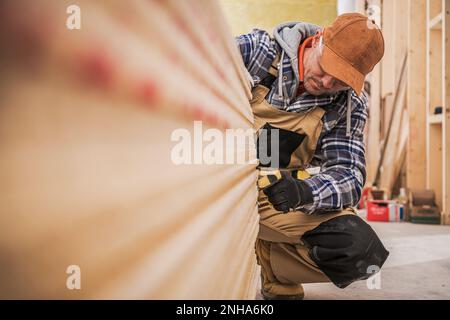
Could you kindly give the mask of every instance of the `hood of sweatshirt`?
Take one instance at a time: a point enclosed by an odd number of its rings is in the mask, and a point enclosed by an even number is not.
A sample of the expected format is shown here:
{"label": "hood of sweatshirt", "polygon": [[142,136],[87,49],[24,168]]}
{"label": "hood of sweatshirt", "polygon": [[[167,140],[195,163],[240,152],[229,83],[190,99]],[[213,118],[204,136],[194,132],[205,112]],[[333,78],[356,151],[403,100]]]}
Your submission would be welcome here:
{"label": "hood of sweatshirt", "polygon": [[[273,33],[274,38],[279,45],[282,49],[280,61],[283,61],[285,55],[288,56],[298,84],[299,83],[298,54],[298,48],[301,43],[307,38],[315,35],[317,31],[322,28],[313,24],[301,22],[287,22],[279,25],[274,28]],[[280,76],[282,77],[282,68],[278,71],[281,72]]]}

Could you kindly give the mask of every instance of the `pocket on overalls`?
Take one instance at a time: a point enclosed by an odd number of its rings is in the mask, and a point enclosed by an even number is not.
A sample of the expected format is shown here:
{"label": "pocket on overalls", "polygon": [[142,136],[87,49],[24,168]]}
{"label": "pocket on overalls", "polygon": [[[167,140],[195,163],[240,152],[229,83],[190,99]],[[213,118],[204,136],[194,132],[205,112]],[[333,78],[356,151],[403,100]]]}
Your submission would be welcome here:
{"label": "pocket on overalls", "polygon": [[[260,161],[260,167],[272,167],[287,168],[290,163],[292,155],[301,144],[306,137],[306,135],[280,128],[278,128],[267,123],[260,129],[257,141],[257,156]],[[272,160],[278,156],[278,163],[274,164]],[[272,137],[274,137],[275,145],[272,145]],[[274,136],[278,134],[278,137]]]}

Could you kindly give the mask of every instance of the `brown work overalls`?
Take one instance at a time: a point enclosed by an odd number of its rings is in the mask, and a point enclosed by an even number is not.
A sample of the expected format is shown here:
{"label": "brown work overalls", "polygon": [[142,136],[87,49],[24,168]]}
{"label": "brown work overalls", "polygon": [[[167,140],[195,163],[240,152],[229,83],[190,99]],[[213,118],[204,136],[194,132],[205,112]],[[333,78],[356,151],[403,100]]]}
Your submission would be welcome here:
{"label": "brown work overalls", "polygon": [[[284,213],[276,211],[268,202],[264,192],[259,191],[258,206],[260,217],[260,228],[255,247],[258,261],[261,267],[262,289],[268,294],[278,296],[303,296],[302,283],[329,282],[330,280],[311,259],[308,248],[301,239],[304,233],[315,228],[325,221],[344,215],[355,215],[355,210],[351,208],[332,213],[312,215],[307,215],[299,211]],[[285,169],[289,170],[301,168],[310,163],[316,149],[317,144],[323,125],[322,118],[325,112],[322,108],[318,107],[305,112],[289,112],[280,110],[268,103],[265,98],[270,89],[258,84],[252,91],[251,105],[255,119],[254,125],[257,132],[266,125],[300,134],[303,138],[299,146],[295,146],[294,152],[287,156],[290,160]],[[276,77],[276,73],[271,67],[271,73]]]}

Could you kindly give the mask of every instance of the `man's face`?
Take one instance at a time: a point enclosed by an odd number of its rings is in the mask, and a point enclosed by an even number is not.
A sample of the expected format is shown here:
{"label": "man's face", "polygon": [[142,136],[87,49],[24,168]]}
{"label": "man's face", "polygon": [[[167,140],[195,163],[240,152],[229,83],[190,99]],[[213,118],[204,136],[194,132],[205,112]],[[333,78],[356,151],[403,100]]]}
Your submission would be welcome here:
{"label": "man's face", "polygon": [[349,89],[348,85],[328,74],[322,69],[319,62],[321,54],[321,51],[318,44],[318,40],[314,39],[312,48],[308,48],[309,50],[308,55],[305,49],[304,66],[304,85],[305,89],[309,94],[317,96],[324,95],[330,95],[340,91]]}

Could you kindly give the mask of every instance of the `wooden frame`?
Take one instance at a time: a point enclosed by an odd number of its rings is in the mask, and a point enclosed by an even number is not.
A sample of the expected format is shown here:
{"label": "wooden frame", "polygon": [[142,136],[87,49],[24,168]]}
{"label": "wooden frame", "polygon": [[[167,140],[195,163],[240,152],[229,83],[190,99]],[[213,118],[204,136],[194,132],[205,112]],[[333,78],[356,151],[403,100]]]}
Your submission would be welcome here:
{"label": "wooden frame", "polygon": [[[396,124],[391,139],[396,140],[395,148],[389,147],[388,153],[397,153],[402,146],[407,131],[407,142],[404,152],[406,156],[406,187],[410,189],[431,189],[435,191],[437,204],[442,211],[442,224],[450,224],[450,109],[448,103],[450,99],[450,87],[449,83],[450,67],[449,47],[450,21],[449,13],[450,0],[405,0],[391,1],[369,0],[368,5],[378,5],[381,13],[381,25],[385,39],[385,55],[379,66],[374,69],[369,78],[373,92],[370,98],[370,107],[368,147],[368,185],[375,181],[376,169],[375,164],[379,162],[380,147],[386,143],[389,117],[394,106],[393,99],[401,88],[398,84],[398,80],[402,54],[406,51],[408,56],[407,66],[406,101],[405,115],[396,113],[395,117],[402,116],[403,120],[395,119],[394,123],[400,123],[400,130]],[[392,155],[382,165],[380,187],[391,188],[385,175],[397,175],[396,169],[390,170],[390,166],[394,167],[400,165],[392,159],[398,159]],[[441,112],[434,112],[437,106]]]}
{"label": "wooden frame", "polygon": [[444,148],[443,153],[443,165],[444,163],[443,172],[443,209],[444,215],[443,219],[445,224],[450,224],[450,105],[449,107],[450,99],[450,81],[449,77],[450,73],[450,45],[449,41],[450,33],[450,0],[443,0],[442,18],[443,32],[444,32],[442,40],[443,46],[443,89],[443,132],[443,144]]}
{"label": "wooden frame", "polygon": [[[426,76],[426,23],[427,19],[426,10],[426,1],[422,0],[408,0],[408,13],[409,17],[408,26],[408,44],[407,81],[407,97],[408,125],[409,129],[408,140],[406,148],[406,187],[410,189],[424,189],[426,185],[426,146],[426,111],[424,107],[426,103],[426,84],[424,80]],[[417,80],[422,78],[422,82]]]}
{"label": "wooden frame", "polygon": [[427,123],[426,130],[427,147],[426,158],[427,167],[426,184],[427,188],[434,190],[436,195],[436,202],[442,213],[441,223],[449,225],[450,221],[448,212],[450,209],[450,181],[449,177],[450,165],[449,155],[450,151],[449,121],[450,113],[448,108],[449,94],[449,80],[447,75],[449,71],[448,63],[449,59],[448,36],[450,0],[426,0],[427,8],[426,7],[427,18],[426,47],[426,104],[425,106]]}

